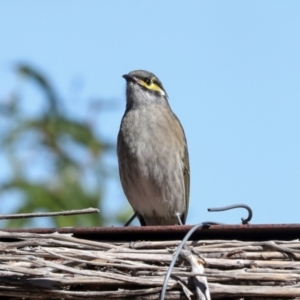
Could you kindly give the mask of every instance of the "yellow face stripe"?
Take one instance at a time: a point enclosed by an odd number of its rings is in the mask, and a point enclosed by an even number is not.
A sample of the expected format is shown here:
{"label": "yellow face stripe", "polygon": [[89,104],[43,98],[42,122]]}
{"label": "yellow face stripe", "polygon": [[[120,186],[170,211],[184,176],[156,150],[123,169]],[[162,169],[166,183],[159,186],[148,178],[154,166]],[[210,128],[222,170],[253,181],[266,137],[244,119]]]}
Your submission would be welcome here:
{"label": "yellow face stripe", "polygon": [[144,80],[137,79],[137,82],[141,85],[145,87],[150,90],[154,91],[159,92],[163,95],[165,95],[165,92],[161,89],[159,85],[158,86],[155,82],[154,83],[152,78],[151,81],[148,85]]}

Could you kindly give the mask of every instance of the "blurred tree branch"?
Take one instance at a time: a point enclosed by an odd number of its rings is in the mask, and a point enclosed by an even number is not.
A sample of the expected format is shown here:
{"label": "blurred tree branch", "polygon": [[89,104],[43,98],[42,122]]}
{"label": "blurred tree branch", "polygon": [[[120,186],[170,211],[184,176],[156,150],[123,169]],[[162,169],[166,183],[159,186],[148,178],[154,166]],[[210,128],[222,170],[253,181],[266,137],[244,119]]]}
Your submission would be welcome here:
{"label": "blurred tree branch", "polygon": [[[70,118],[67,112],[61,109],[61,101],[45,76],[29,65],[21,64],[17,66],[17,72],[34,83],[39,88],[43,91],[44,99],[48,105],[46,109],[38,116],[28,116],[20,109],[21,99],[14,97],[13,101],[0,105],[0,116],[4,117],[9,124],[7,132],[0,139],[0,146],[10,167],[12,176],[0,184],[0,193],[17,190],[22,192],[22,202],[19,208],[15,213],[25,213],[37,211],[55,211],[86,208],[91,207],[101,207],[105,182],[110,173],[104,161],[104,155],[115,149],[115,145],[97,136],[89,124],[74,118]],[[101,214],[63,217],[53,219],[54,226],[100,226],[107,220]],[[17,220],[11,220],[6,224],[11,227],[18,227],[31,225],[25,218]],[[33,180],[28,174],[33,168],[44,174]],[[24,153],[30,153],[30,159],[24,159]],[[117,220],[121,216],[115,216]]]}

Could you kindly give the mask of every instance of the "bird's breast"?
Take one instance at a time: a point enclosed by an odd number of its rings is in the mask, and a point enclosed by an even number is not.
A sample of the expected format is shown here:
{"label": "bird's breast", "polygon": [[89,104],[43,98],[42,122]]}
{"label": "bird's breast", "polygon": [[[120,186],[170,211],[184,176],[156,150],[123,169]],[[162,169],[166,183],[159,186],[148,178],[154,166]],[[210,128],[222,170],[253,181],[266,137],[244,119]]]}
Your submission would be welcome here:
{"label": "bird's breast", "polygon": [[[134,208],[141,213],[148,214],[171,214],[175,211],[184,211],[185,207],[184,196],[183,164],[182,160],[183,146],[178,137],[176,130],[176,124],[174,125],[171,112],[160,109],[149,110],[148,108],[129,111],[123,118],[121,126],[122,143],[118,140],[118,147],[119,163],[122,169],[128,173],[128,177],[122,180],[128,182],[123,185],[129,201]],[[119,160],[122,155],[123,159]]]}

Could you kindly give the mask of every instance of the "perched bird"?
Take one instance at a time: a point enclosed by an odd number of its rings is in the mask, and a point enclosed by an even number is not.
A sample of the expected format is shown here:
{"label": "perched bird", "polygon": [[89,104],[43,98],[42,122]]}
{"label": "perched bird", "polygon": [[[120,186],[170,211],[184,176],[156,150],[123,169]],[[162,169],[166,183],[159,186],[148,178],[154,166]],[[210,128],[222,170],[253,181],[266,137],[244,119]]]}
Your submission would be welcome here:
{"label": "perched bird", "polygon": [[142,226],[149,225],[174,225],[180,223],[185,224],[188,211],[189,199],[189,189],[190,181],[188,152],[185,134],[180,122],[169,106],[167,94],[160,80],[152,73],[142,70],[137,70],[123,76],[127,83],[126,92],[126,109],[122,119],[118,136],[117,149],[120,178],[124,192],[134,211],[138,213],[138,217]]}

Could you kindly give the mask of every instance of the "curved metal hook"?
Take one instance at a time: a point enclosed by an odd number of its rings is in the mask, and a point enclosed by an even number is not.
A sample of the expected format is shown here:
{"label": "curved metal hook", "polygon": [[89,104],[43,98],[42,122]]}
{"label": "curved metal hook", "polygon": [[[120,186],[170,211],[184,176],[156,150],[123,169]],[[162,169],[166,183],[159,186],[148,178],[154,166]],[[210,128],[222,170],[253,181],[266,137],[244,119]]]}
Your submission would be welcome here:
{"label": "curved metal hook", "polygon": [[208,208],[208,209],[209,212],[213,212],[224,211],[239,208],[243,208],[247,210],[248,212],[248,217],[246,219],[242,218],[241,217],[242,223],[243,224],[248,224],[252,218],[253,214],[252,210],[248,205],[242,204],[235,204],[237,205],[233,205],[217,208]]}
{"label": "curved metal hook", "polygon": [[[185,236],[184,238],[178,246],[175,253],[174,254],[166,274],[164,280],[161,293],[159,299],[161,300],[165,299],[165,296],[167,288],[167,284],[170,277],[175,264],[178,257],[182,248],[183,248],[185,244],[192,234],[200,227],[214,225],[221,225],[221,223],[211,222],[203,222],[192,227]],[[211,212],[225,211],[227,210],[239,208],[245,208],[248,212],[248,216],[246,219],[242,218],[242,224],[248,224],[252,218],[253,215],[252,210],[248,205],[242,204],[235,204],[237,205],[233,205],[217,208],[209,208],[208,211]]]}

